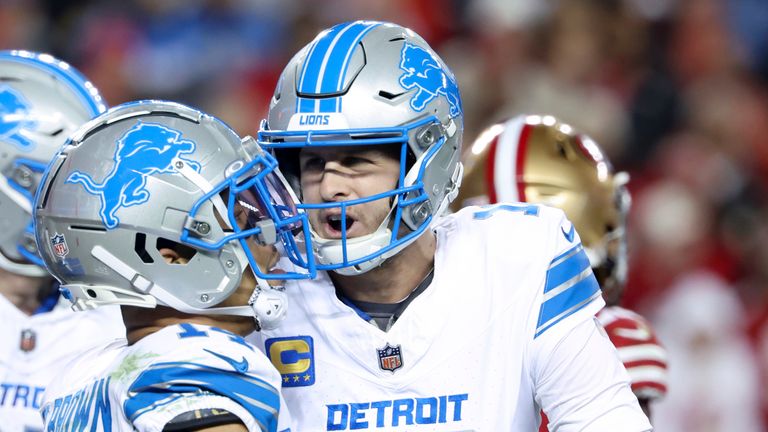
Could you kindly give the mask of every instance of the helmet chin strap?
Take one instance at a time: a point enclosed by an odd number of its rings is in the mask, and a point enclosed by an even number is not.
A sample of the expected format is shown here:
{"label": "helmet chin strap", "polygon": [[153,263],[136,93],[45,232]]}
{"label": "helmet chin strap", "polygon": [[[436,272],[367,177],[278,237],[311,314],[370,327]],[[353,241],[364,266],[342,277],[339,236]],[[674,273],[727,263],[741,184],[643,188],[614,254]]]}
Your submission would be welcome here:
{"label": "helmet chin strap", "polygon": [[[283,290],[269,286],[263,279],[255,278],[258,282],[249,300],[247,305],[239,306],[204,308],[196,308],[180,300],[165,288],[141,275],[129,265],[102,247],[96,245],[91,252],[94,257],[129,281],[133,287],[143,294],[132,293],[132,296],[139,298],[144,297],[143,301],[129,303],[137,306],[148,307],[155,307],[155,302],[146,298],[147,297],[156,299],[162,304],[184,313],[204,315],[224,315],[247,316],[255,319],[260,329],[270,330],[276,328],[286,315],[287,298]],[[117,302],[94,300],[90,301],[92,305],[120,303],[120,299],[113,297]]]}

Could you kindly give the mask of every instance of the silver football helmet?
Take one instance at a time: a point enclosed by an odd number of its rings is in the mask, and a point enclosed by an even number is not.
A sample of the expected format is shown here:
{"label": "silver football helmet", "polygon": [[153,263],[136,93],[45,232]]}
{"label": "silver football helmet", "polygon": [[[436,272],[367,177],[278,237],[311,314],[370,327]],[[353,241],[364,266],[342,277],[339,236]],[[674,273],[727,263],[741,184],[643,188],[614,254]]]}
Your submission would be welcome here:
{"label": "silver football helmet", "polygon": [[32,227],[32,200],[43,172],[57,150],[78,127],[106,110],[101,97],[93,85],[69,65],[48,55],[22,51],[0,51],[0,268],[17,274],[29,276],[47,276],[37,250]]}
{"label": "silver football helmet", "polygon": [[[255,316],[261,328],[273,328],[283,314],[285,303],[284,293],[268,286],[266,279],[313,278],[312,257],[303,262],[302,247],[293,235],[309,229],[305,214],[296,208],[296,198],[276,169],[278,163],[249,137],[242,140],[220,120],[180,104],[160,101],[141,101],[118,106],[83,126],[60,151],[47,170],[35,205],[36,235],[41,254],[50,272],[61,282],[62,290],[78,310],[108,304],[154,307],[159,304],[192,314]],[[254,250],[260,245],[278,244],[289,258],[310,272],[278,273],[259,267]],[[239,288],[245,271],[252,271],[258,283],[248,306],[215,307]],[[166,263],[160,249],[184,250],[185,263]]]}
{"label": "silver football helmet", "polygon": [[[400,147],[400,175],[397,187],[387,192],[359,199],[322,203],[302,203],[301,208],[309,210],[341,209],[341,239],[322,238],[313,231],[312,244],[320,269],[351,275],[363,273],[377,266],[404,248],[426,230],[433,218],[441,214],[456,195],[462,176],[460,153],[463,128],[463,110],[458,87],[451,71],[422,38],[412,31],[395,24],[369,21],[356,21],[338,25],[322,32],[290,61],[282,73],[270,105],[268,117],[262,124],[257,138],[263,147],[274,149],[284,173],[299,176],[297,159],[300,148],[324,146],[359,146],[389,144]],[[388,197],[391,203],[391,211],[375,232],[357,238],[346,238],[347,210],[352,206]]]}

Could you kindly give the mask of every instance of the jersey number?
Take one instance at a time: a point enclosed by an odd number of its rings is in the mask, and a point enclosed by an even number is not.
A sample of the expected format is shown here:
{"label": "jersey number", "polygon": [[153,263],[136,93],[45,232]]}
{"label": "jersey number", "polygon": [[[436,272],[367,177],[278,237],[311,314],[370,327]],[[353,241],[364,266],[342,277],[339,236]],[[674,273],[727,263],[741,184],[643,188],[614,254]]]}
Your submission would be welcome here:
{"label": "jersey number", "polygon": [[489,207],[482,211],[474,212],[474,219],[484,220],[489,218],[498,211],[522,212],[524,215],[533,216],[539,216],[539,206],[532,204],[501,204]]}

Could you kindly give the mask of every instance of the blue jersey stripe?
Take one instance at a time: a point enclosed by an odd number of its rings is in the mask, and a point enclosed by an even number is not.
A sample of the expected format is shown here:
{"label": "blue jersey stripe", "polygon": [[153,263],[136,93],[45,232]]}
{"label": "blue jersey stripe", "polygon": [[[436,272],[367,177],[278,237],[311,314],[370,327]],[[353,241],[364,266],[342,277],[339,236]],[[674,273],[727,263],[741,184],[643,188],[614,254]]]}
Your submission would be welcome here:
{"label": "blue jersey stripe", "polygon": [[544,294],[582,273],[585,269],[590,268],[590,263],[588,257],[580,245],[554,260],[547,272]]}
{"label": "blue jersey stripe", "polygon": [[200,364],[180,362],[176,363],[158,363],[143,371],[130,386],[127,399],[123,407],[126,417],[132,421],[141,415],[181,397],[193,397],[212,393],[226,397],[236,402],[248,411],[258,423],[270,431],[276,431],[280,402],[278,391],[266,382],[253,376],[223,370]]}
{"label": "blue jersey stripe", "polygon": [[534,339],[559,322],[591,303],[597,299],[601,297],[601,292],[597,290],[593,295],[586,299],[565,310],[559,314],[548,321],[541,324],[537,327],[534,337]]}
{"label": "blue jersey stripe", "polygon": [[540,309],[537,324],[537,335],[541,333],[555,323],[558,322],[587,304],[596,296],[600,296],[600,290],[598,282],[591,271],[587,271],[581,280],[576,279],[574,284],[552,298],[543,302]]}

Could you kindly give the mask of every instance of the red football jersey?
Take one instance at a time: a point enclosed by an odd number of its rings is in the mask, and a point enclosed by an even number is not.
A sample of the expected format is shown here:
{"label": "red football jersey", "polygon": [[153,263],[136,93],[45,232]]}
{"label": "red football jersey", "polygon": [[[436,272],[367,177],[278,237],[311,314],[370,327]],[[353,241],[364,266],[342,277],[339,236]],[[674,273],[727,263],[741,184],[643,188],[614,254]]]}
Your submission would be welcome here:
{"label": "red football jersey", "polygon": [[656,399],[666,394],[667,388],[667,358],[666,351],[659,342],[653,330],[647,320],[635,312],[616,306],[610,306],[601,310],[596,316],[606,330],[610,339],[617,349],[620,359],[630,375],[632,390],[639,398]]}

